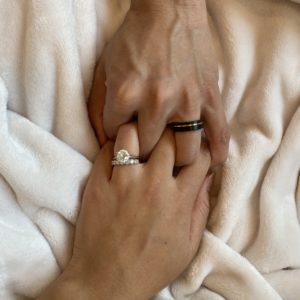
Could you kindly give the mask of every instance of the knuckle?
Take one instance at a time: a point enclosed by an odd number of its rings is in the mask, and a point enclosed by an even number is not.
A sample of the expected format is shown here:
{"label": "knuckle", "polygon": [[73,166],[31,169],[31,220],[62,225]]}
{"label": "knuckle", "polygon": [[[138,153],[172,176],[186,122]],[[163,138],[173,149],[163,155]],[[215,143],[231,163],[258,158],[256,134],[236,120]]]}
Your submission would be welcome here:
{"label": "knuckle", "polygon": [[159,117],[165,112],[167,104],[168,104],[168,100],[170,97],[168,93],[167,88],[161,83],[157,84],[152,88],[152,94],[151,92],[152,98],[152,102],[151,100],[152,107],[151,111],[152,111],[153,116],[158,118]]}
{"label": "knuckle", "polygon": [[158,96],[157,96],[152,99],[152,113],[154,118],[158,118],[159,116],[163,114],[164,110],[165,99],[162,98]]}
{"label": "knuckle", "polygon": [[126,80],[125,81],[117,80],[118,81],[113,81],[109,83],[108,88],[108,101],[110,101],[114,111],[126,111],[131,109],[133,105],[133,91],[131,86],[129,82]]}
{"label": "knuckle", "polygon": [[152,122],[154,123],[159,121],[166,111],[165,106],[166,101],[165,99],[158,96],[157,96],[153,98],[152,98],[150,111]]}
{"label": "knuckle", "polygon": [[189,116],[193,115],[201,113],[200,112],[200,96],[199,89],[198,85],[196,88],[193,84],[192,87],[187,89],[183,91],[182,110],[185,116]]}
{"label": "knuckle", "polygon": [[205,102],[207,109],[214,109],[220,105],[221,103],[220,99],[220,95],[218,87],[216,84],[209,83],[205,85],[204,90]]}

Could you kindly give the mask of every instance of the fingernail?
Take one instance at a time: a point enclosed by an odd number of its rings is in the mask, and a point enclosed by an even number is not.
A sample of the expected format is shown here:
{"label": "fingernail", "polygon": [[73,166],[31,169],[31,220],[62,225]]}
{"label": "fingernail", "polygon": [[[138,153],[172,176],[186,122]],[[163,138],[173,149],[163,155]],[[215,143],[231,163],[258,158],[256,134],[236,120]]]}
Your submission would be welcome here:
{"label": "fingernail", "polygon": [[212,173],[207,177],[206,182],[206,188],[207,192],[210,192],[211,190],[212,185],[215,177],[215,173]]}

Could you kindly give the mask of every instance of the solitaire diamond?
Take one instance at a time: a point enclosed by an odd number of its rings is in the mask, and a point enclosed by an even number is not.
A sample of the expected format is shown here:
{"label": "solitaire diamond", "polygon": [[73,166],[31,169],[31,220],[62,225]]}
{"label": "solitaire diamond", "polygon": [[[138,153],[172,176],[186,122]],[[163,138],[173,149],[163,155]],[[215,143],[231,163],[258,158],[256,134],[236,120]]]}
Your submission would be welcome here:
{"label": "solitaire diamond", "polygon": [[121,163],[125,163],[129,160],[130,156],[130,155],[127,150],[121,149],[123,150],[119,150],[116,154],[116,157],[117,161]]}

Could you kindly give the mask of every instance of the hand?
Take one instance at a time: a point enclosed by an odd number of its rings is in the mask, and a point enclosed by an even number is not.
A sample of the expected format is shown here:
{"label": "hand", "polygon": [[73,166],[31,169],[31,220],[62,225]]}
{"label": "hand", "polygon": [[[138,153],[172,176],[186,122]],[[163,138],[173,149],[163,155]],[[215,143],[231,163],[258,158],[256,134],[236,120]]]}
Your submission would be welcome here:
{"label": "hand", "polygon": [[[162,135],[167,123],[178,121],[189,121],[201,118],[205,126],[205,133],[208,140],[212,158],[212,166],[223,162],[227,156],[229,134],[218,86],[218,75],[217,62],[207,21],[205,1],[201,0],[193,1],[185,1],[194,5],[167,5],[175,0],[142,0],[135,0],[124,22],[106,48],[96,70],[94,82],[88,105],[90,118],[102,146],[108,138],[115,139],[120,126],[137,116],[141,157],[148,157],[150,153]],[[201,132],[192,132],[176,133],[175,137],[176,149],[176,165],[186,165],[192,163],[198,155],[201,139]]]}
{"label": "hand", "polygon": [[[76,234],[73,257],[64,274],[40,300],[52,299],[56,296],[60,299],[109,299],[136,300],[148,299],[182,273],[192,259],[199,246],[201,236],[205,226],[209,208],[208,195],[209,186],[212,180],[211,176],[204,181],[210,162],[209,152],[203,145],[194,164],[182,168],[176,178],[172,176],[175,158],[175,150],[173,134],[168,129],[163,136],[146,163],[130,166],[110,166],[113,155],[113,145],[110,141],[103,147],[91,173],[83,198],[82,207],[76,227]],[[115,150],[128,149],[131,154],[139,155],[139,147],[137,129],[133,124],[127,124],[120,128],[115,145]]]}

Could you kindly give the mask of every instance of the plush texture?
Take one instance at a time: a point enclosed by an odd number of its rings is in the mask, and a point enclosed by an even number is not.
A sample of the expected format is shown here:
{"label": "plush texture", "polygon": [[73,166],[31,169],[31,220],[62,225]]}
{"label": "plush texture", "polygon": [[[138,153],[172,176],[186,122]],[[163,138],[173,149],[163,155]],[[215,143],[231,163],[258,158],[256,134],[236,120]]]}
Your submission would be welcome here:
{"label": "plush texture", "polygon": [[[300,5],[287,0],[207,0],[211,26],[219,56],[220,84],[227,118],[232,132],[229,157],[222,171],[218,173],[212,192],[212,209],[207,228],[197,255],[185,273],[169,287],[157,295],[156,299],[220,300],[225,299],[273,300],[280,299],[297,300],[300,294],[300,230],[299,225],[300,201]],[[95,65],[105,44],[121,23],[130,3],[125,0],[62,0],[50,1],[28,0],[0,0],[0,300],[33,299],[64,269],[71,255],[74,229],[83,189],[94,159],[99,149],[88,119],[86,104]]]}

